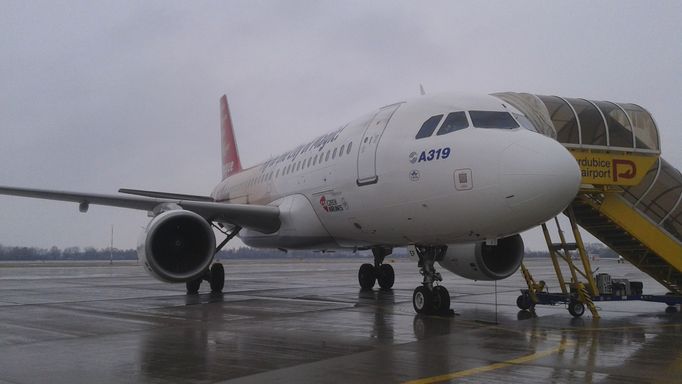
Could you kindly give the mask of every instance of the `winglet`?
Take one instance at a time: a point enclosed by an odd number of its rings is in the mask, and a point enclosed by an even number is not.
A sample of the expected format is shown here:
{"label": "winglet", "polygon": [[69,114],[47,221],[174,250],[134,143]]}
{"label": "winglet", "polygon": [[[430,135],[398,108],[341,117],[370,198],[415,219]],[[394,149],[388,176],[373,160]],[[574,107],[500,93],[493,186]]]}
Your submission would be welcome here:
{"label": "winglet", "polygon": [[226,95],[223,95],[220,100],[221,137],[222,161],[222,176],[223,180],[231,175],[240,172],[242,168],[238,152],[230,113]]}

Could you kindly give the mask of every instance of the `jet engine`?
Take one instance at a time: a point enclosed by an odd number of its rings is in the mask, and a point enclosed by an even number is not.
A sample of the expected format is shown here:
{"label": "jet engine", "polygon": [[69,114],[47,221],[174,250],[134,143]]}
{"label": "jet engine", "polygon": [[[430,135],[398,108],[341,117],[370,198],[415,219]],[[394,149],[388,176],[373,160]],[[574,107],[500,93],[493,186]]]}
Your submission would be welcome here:
{"label": "jet engine", "polygon": [[508,277],[516,272],[520,266],[524,255],[524,242],[519,234],[497,240],[497,245],[487,245],[483,242],[449,245],[445,254],[439,264],[444,268],[460,276],[474,280],[499,280]]}
{"label": "jet engine", "polygon": [[140,237],[138,245],[138,254],[149,273],[160,280],[168,282],[186,282],[200,277],[209,267],[214,257],[216,242],[214,233],[208,221],[194,212],[179,209],[164,212],[155,217],[150,223]]}

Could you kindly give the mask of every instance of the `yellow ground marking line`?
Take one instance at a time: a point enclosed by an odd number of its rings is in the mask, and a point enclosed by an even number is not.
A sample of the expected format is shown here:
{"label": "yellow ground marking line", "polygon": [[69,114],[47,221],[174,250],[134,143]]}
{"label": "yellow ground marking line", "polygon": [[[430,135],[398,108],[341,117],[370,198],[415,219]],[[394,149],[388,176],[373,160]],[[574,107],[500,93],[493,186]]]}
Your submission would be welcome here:
{"label": "yellow ground marking line", "polygon": [[562,340],[559,346],[554,348],[513,359],[502,362],[451,373],[404,382],[403,384],[424,384],[437,383],[473,375],[494,370],[511,366],[521,364],[540,359],[558,352],[568,347],[573,345],[573,343],[568,341]]}

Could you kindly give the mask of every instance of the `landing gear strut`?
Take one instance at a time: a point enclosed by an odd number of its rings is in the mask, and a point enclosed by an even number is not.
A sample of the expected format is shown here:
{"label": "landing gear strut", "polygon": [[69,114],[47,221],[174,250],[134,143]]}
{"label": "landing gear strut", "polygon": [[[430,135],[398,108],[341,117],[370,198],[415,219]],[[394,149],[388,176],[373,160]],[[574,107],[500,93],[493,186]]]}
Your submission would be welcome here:
{"label": "landing gear strut", "polygon": [[202,276],[194,280],[186,282],[186,286],[187,294],[193,295],[194,294],[198,294],[200,286],[204,280],[209,282],[212,293],[221,293],[223,289],[225,281],[224,266],[220,263],[214,263]]}
{"label": "landing gear strut", "polygon": [[448,247],[422,247],[415,247],[419,260],[420,273],[423,277],[422,285],[416,288],[413,293],[413,306],[416,312],[420,314],[450,314],[450,297],[449,293],[445,287],[433,284],[442,281],[440,273],[436,272],[434,265],[435,261],[440,260],[444,255]]}
{"label": "landing gear strut", "polygon": [[[222,293],[225,282],[225,274],[223,264],[216,262],[209,269],[204,272],[204,274],[196,279],[186,282],[186,288],[187,294],[191,295],[198,294],[202,281],[207,280],[210,285],[212,293]],[[213,224],[212,226],[216,228],[227,237],[217,246],[214,255],[218,253],[228,242],[238,234],[242,227],[235,226],[230,232]]]}
{"label": "landing gear strut", "polygon": [[374,265],[368,263],[361,265],[358,274],[358,280],[360,285],[363,290],[368,290],[373,288],[377,281],[381,289],[391,289],[394,284],[395,276],[393,268],[390,264],[382,264],[386,256],[392,253],[392,248],[374,247],[372,250],[374,258]]}

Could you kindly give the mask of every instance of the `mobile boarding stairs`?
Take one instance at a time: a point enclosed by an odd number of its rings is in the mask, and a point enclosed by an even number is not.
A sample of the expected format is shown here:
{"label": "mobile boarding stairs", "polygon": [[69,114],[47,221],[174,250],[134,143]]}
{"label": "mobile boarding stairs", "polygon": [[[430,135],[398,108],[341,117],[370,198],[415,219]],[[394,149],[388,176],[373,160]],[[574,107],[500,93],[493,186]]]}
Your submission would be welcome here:
{"label": "mobile boarding stairs", "polygon": [[[536,282],[523,264],[522,271],[528,287],[516,301],[520,309],[533,309],[536,304],[568,304],[568,310],[575,317],[581,316],[587,307],[594,317],[600,317],[593,302],[639,300],[668,303],[668,312],[675,312],[682,299],[682,173],[660,157],[660,142],[659,133],[654,120],[649,112],[636,104],[514,93],[499,93],[494,95],[522,111],[538,131],[559,141],[575,156],[582,173],[582,185],[579,193],[564,213],[569,219],[575,243],[567,243],[558,221],[559,243],[553,243],[547,225],[542,226],[552,262],[561,288],[561,293],[546,293],[544,282]],[[593,235],[633,265],[653,278],[670,291],[665,295],[644,295],[641,283],[613,280],[606,274],[594,275],[580,233],[579,226]],[[561,266],[562,261],[568,266],[570,281],[565,280]],[[577,251],[580,263],[574,262],[570,253]]]}

